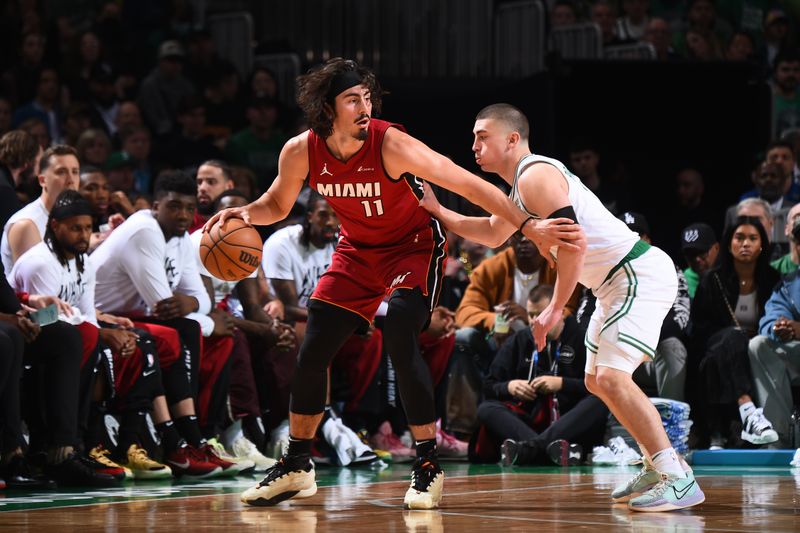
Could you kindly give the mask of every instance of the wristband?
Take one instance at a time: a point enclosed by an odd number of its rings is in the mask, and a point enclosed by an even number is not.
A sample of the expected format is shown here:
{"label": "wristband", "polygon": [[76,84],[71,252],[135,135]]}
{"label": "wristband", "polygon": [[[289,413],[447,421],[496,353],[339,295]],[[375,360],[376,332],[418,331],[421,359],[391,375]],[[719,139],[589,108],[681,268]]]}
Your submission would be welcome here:
{"label": "wristband", "polygon": [[518,231],[521,232],[522,232],[523,228],[528,221],[533,220],[537,217],[530,215],[520,224]]}
{"label": "wristband", "polygon": [[23,305],[28,305],[29,301],[29,293],[25,292],[17,292],[16,295],[21,304],[25,304]]}

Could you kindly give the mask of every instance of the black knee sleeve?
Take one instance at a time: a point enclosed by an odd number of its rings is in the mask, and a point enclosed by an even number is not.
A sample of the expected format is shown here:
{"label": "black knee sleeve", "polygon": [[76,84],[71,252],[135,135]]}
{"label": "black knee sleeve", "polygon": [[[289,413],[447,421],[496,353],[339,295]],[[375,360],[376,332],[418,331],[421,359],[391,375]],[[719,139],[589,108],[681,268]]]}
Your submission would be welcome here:
{"label": "black knee sleeve", "polygon": [[151,410],[153,399],[164,394],[161,371],[155,343],[150,335],[140,332],[140,337],[136,343],[139,350],[138,356],[141,357],[141,371],[136,378],[124,398],[118,396],[114,407],[120,412],[146,412]]}
{"label": "black knee sleeve", "polygon": [[383,328],[384,346],[391,359],[396,372],[399,389],[409,424],[414,425],[424,425],[435,421],[435,408],[433,386],[429,370],[420,353],[418,339],[420,333],[429,319],[430,313],[427,303],[419,288],[412,289],[399,289],[393,292],[388,305],[388,309]]}
{"label": "black knee sleeve", "polygon": [[309,303],[308,321],[304,340],[299,353],[296,367],[292,382],[290,409],[294,414],[313,415],[323,413],[327,389],[327,369],[332,359],[347,339],[357,328],[365,323],[363,317],[345,309],[313,299]]}

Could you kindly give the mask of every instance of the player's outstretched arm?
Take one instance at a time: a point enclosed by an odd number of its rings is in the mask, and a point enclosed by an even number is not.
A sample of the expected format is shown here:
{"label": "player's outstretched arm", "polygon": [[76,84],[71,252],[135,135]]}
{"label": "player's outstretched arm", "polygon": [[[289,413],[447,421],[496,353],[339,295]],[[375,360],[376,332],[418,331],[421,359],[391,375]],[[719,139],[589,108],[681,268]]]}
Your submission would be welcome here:
{"label": "player's outstretched arm", "polygon": [[203,231],[208,231],[219,219],[224,224],[228,218],[242,218],[247,224],[268,225],[284,219],[290,212],[302,188],[309,171],[308,159],[307,132],[303,132],[288,141],[282,149],[279,157],[278,174],[268,191],[255,201],[245,206],[223,210],[212,217],[203,227]]}
{"label": "player's outstretched arm", "polygon": [[[444,224],[447,229],[467,239],[494,248],[501,246],[518,228],[514,228],[509,222],[495,215],[488,217],[468,217],[446,208],[440,204],[429,184],[424,182],[424,195],[419,204]],[[564,218],[542,220],[527,220],[523,226],[523,234],[536,245],[551,267],[555,268],[555,264],[549,252],[550,248],[554,246],[565,249],[570,248],[577,251],[580,247],[573,242],[583,236],[580,227],[570,219]]]}
{"label": "player's outstretched arm", "polygon": [[424,181],[424,194],[419,205],[424,208],[435,218],[444,224],[447,230],[451,231],[471,241],[482,244],[491,248],[496,248],[502,245],[516,230],[510,223],[501,218],[494,215],[490,217],[471,217],[462,215],[443,206],[439,203],[430,185]]}
{"label": "player's outstretched arm", "polygon": [[[399,177],[406,171],[459,194],[493,214],[493,217],[483,220],[479,217],[464,217],[453,212],[442,212],[441,217],[435,214],[451,231],[477,242],[501,244],[528,219],[527,215],[496,187],[457,165],[428,147],[423,143],[399,130],[392,128],[387,131],[382,153],[385,167],[390,176]],[[555,221],[531,221],[524,224],[523,233],[541,248],[555,246],[578,249],[570,242],[582,236],[578,226],[566,218]],[[449,224],[445,219],[453,214]]]}
{"label": "player's outstretched arm", "polygon": [[[561,317],[564,307],[574,291],[582,271],[586,247],[586,237],[581,230],[580,237],[573,242],[578,249],[562,247],[558,249],[557,277],[554,287],[554,293],[549,306],[532,322],[533,334],[538,349],[543,349],[546,342],[546,334]],[[518,181],[519,192],[525,205],[535,212],[552,214],[564,208],[572,208],[569,200],[567,182],[554,166],[543,164],[537,164],[529,167],[523,172]]]}
{"label": "player's outstretched arm", "polygon": [[490,213],[498,216],[509,222],[514,228],[518,228],[527,217],[501,190],[459,166],[447,158],[431,149],[422,142],[395,128],[390,128],[386,133],[383,144],[382,153],[385,168],[391,177],[396,178],[407,172],[423,178],[432,183],[459,194]]}

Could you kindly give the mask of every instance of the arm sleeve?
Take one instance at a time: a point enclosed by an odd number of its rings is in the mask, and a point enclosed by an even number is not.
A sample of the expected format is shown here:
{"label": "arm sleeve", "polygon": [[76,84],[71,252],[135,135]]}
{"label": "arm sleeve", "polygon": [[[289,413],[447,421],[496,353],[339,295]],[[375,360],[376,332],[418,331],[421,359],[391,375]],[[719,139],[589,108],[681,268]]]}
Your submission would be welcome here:
{"label": "arm sleeve", "polygon": [[181,246],[181,277],[175,291],[196,298],[199,305],[197,313],[204,315],[208,314],[211,309],[211,301],[202,280],[197,266],[196,253],[190,240],[187,239]]}
{"label": "arm sleeve", "polygon": [[165,246],[163,239],[153,231],[148,229],[143,229],[133,235],[129,241],[131,251],[123,265],[138,293],[147,306],[151,309],[160,301],[172,296],[164,268]]}

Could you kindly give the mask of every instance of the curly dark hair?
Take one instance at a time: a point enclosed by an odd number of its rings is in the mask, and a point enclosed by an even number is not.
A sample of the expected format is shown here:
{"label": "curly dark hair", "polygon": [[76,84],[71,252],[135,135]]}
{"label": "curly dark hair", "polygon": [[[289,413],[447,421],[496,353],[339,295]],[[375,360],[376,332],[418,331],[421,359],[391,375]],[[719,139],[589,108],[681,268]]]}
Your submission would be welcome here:
{"label": "curly dark hair", "polygon": [[[53,216],[53,212],[51,211],[46,228],[43,240],[51,251],[55,254],[58,260],[61,265],[67,267],[69,263],[64,249],[57,239],[52,228]],[[86,211],[92,210],[88,202],[78,191],[68,189],[59,194],[53,206],[53,210],[62,207],[69,206],[76,204],[83,204]],[[80,284],[84,268],[86,254],[79,254],[75,256],[77,270],[79,274],[78,279],[78,283]]]}
{"label": "curly dark hair", "polygon": [[329,95],[332,80],[339,74],[348,71],[355,71],[360,75],[362,84],[368,88],[371,94],[372,110],[372,116],[380,115],[383,92],[374,74],[368,69],[359,65],[354,61],[338,57],[331,59],[320,66],[314,68],[304,75],[298,77],[297,103],[304,113],[312,130],[321,137],[326,138],[332,134],[334,115],[333,107],[335,95]]}

